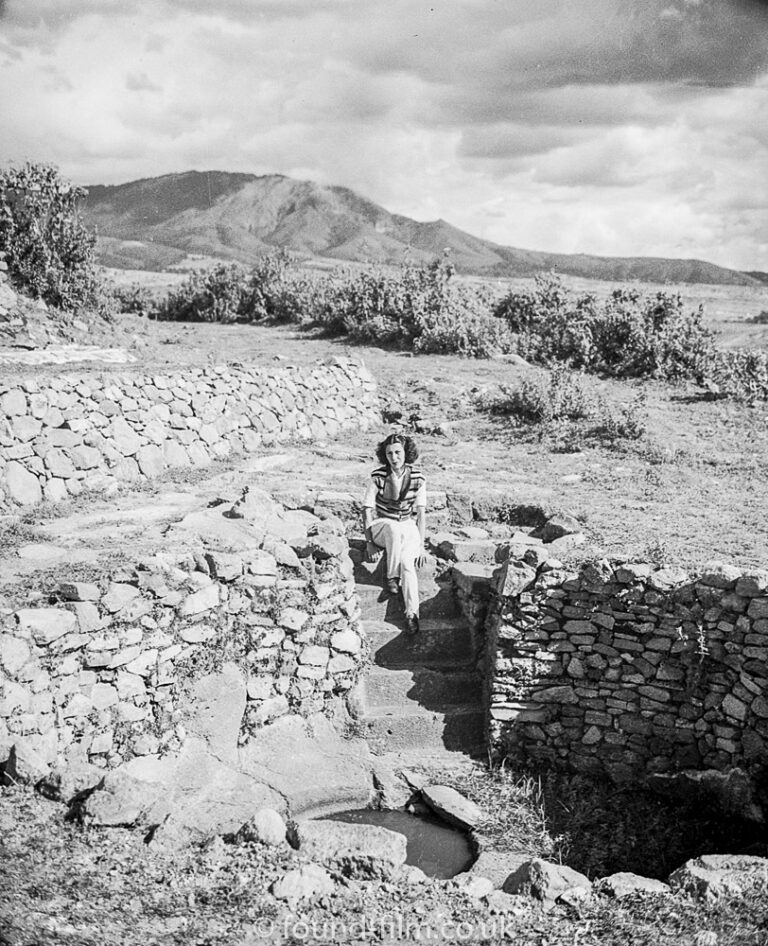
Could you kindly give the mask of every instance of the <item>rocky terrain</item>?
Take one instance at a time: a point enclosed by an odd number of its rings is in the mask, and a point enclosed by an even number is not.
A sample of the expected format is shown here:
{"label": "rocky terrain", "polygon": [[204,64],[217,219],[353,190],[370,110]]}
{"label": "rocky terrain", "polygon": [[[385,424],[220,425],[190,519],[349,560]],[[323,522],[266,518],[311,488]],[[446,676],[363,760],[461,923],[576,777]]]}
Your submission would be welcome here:
{"label": "rocky terrain", "polygon": [[[106,350],[138,359],[141,372],[162,376],[198,365],[237,361],[276,371],[293,365],[308,375],[323,358],[362,355],[378,383],[383,420],[380,426],[324,434],[306,443],[264,443],[255,451],[215,454],[208,465],[154,471],[152,478],[9,510],[0,520],[1,617],[15,620],[20,608],[52,610],[87,605],[120,636],[134,618],[151,648],[206,645],[196,603],[221,585],[215,597],[225,623],[242,603],[243,587],[304,579],[302,561],[312,584],[311,607],[287,605],[308,615],[318,602],[316,566],[339,552],[313,554],[309,530],[351,545],[358,614],[345,598],[345,620],[358,621],[375,657],[356,715],[342,722],[343,739],[328,732],[340,770],[356,767],[379,805],[441,808],[471,832],[480,857],[463,877],[435,880],[407,863],[399,836],[293,823],[280,801],[307,786],[273,744],[272,790],[250,817],[239,807],[222,830],[200,836],[163,829],[115,783],[71,807],[73,795],[48,783],[49,800],[21,784],[23,772],[10,766],[0,796],[0,852],[6,875],[0,894],[0,942],[7,944],[224,943],[416,941],[454,942],[759,944],[765,941],[765,853],[761,831],[751,826],[756,851],[732,824],[718,837],[707,812],[671,807],[629,795],[603,801],[587,817],[565,788],[488,767],[475,750],[471,614],[444,584],[467,547],[511,540],[513,510],[536,508],[546,521],[566,513],[580,539],[558,549],[572,563],[608,556],[695,567],[716,556],[744,568],[764,567],[768,533],[764,512],[768,457],[765,409],[704,400],[683,389],[648,383],[648,433],[628,448],[586,444],[564,452],[530,431],[478,410],[479,395],[538,369],[501,360],[484,362],[347,347],[309,333],[272,327],[160,325],[125,319],[115,332],[103,323],[51,327],[26,304],[8,296],[3,316],[15,334],[0,356],[8,359],[3,383],[30,382],[57,375],[91,370],[84,354],[97,358],[99,375],[120,377],[126,369],[102,356]],[[422,594],[436,609],[426,616],[417,675],[435,707],[412,706],[413,654],[403,667],[399,612],[378,594],[379,574],[362,564],[355,513],[378,439],[393,427],[417,436],[429,482],[432,563],[422,578]],[[245,486],[279,499],[284,532],[279,555],[261,533],[245,543],[267,570],[237,564],[229,531],[218,558],[204,555],[215,517],[241,505]],[[291,645],[308,685],[290,694],[293,708],[307,701],[301,740],[321,746],[326,718],[312,715],[334,689],[333,672],[350,673],[357,658],[322,637]],[[239,731],[216,722],[236,698],[261,715],[274,711],[281,697],[228,670],[230,692],[220,704],[199,694],[190,730],[218,755],[234,749]],[[80,685],[112,689],[120,672],[146,679],[149,704],[164,704],[166,678],[111,667],[112,655]],[[179,562],[166,562],[163,582],[130,570],[161,548],[179,552]],[[122,733],[95,745],[89,765],[130,744]],[[626,384],[603,383],[605,396],[620,404],[633,392]],[[451,747],[443,739],[457,718],[470,724]],[[145,739],[134,752],[134,771],[154,747]],[[67,659],[64,653],[45,656],[46,673]],[[177,627],[170,612],[192,600]],[[35,352],[34,379],[23,352]],[[318,760],[308,786],[322,782]],[[183,811],[184,791],[169,803]],[[115,650],[103,640],[98,659]],[[26,333],[38,347],[16,344]]]}

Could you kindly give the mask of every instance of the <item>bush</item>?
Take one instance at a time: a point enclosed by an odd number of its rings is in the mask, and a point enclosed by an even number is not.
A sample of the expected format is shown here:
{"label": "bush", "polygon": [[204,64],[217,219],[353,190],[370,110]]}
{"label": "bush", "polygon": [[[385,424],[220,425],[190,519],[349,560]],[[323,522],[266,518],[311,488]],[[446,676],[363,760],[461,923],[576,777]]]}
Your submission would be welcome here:
{"label": "bush", "polygon": [[511,293],[497,305],[494,315],[504,321],[517,336],[518,352],[534,363],[549,365],[561,362],[573,368],[620,378],[698,379],[715,352],[713,333],[703,325],[703,310],[685,314],[681,297],[661,292],[651,297],[644,297],[635,289],[617,289],[602,304],[591,294],[572,296],[556,276],[536,277],[534,289]]}
{"label": "bush", "polygon": [[323,280],[323,285],[314,289],[318,297],[311,306],[311,320],[333,334],[343,334],[358,342],[398,346],[424,353],[455,353],[472,357],[487,357],[496,353],[513,350],[514,341],[507,327],[490,315],[490,298],[486,289],[458,285],[453,282],[454,267],[445,256],[427,265],[403,264],[398,270],[373,268],[361,272],[339,271]]}
{"label": "bush", "polygon": [[288,255],[283,252],[262,257],[250,271],[236,264],[221,264],[208,271],[196,271],[158,307],[159,319],[224,322],[286,322],[317,326],[334,335],[344,335],[356,342],[396,346],[420,352],[456,353],[472,357],[484,357],[513,350],[515,341],[504,322],[491,316],[489,291],[453,284],[453,265],[445,258],[423,266],[405,265],[397,269],[370,268],[362,271],[339,269],[328,275],[312,277],[292,271]]}
{"label": "bush", "polygon": [[238,264],[219,264],[209,270],[199,270],[194,272],[176,289],[171,291],[158,308],[158,319],[165,320],[220,322],[232,322],[241,317],[247,284],[247,272]]}
{"label": "bush", "polygon": [[109,290],[118,313],[130,313],[145,317],[151,315],[155,312],[157,305],[154,295],[149,288],[138,283],[133,283],[128,286],[112,286]]}
{"label": "bush", "polygon": [[66,310],[90,308],[106,313],[108,306],[108,294],[104,292],[95,263],[95,234],[86,229],[80,218],[78,204],[86,195],[86,190],[75,186],[60,176],[56,168],[43,164],[28,163],[22,167],[0,171],[0,250],[5,252],[11,280],[16,288],[34,298],[41,298],[49,305]]}
{"label": "bush", "polygon": [[484,408],[492,413],[513,417],[526,424],[548,424],[554,421],[584,419],[593,415],[597,407],[597,395],[588,385],[582,375],[557,367],[546,376],[538,375],[525,379],[515,388],[502,386],[498,395],[484,402]]}
{"label": "bush", "polygon": [[237,263],[221,263],[208,270],[195,271],[157,307],[157,316],[163,320],[200,321],[224,323],[238,322],[285,321],[299,320],[292,303],[288,273],[290,262],[288,255],[283,250],[261,257],[250,270]]}
{"label": "bush", "polygon": [[768,400],[768,352],[761,350],[733,349],[716,353],[703,371],[703,383],[714,394],[749,403],[753,403],[759,400]]}
{"label": "bush", "polygon": [[646,431],[646,395],[641,391],[629,404],[611,405],[595,387],[581,374],[573,372],[563,366],[558,366],[546,375],[527,378],[514,388],[502,386],[497,394],[483,397],[479,405],[482,410],[513,418],[520,424],[534,429],[538,439],[548,438],[557,451],[568,452],[599,444],[621,448],[625,442],[639,440]]}

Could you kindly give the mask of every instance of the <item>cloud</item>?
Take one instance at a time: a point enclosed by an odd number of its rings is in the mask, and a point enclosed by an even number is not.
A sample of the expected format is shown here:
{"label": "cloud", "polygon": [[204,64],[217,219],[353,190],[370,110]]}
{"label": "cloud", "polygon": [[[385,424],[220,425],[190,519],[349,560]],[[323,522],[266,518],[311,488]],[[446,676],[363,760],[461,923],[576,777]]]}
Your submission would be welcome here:
{"label": "cloud", "polygon": [[392,7],[380,11],[371,24],[372,43],[360,37],[354,51],[358,61],[372,71],[409,71],[444,87],[470,88],[491,98],[520,89],[553,88],[576,84],[615,84],[661,82],[685,82],[707,85],[749,84],[765,69],[768,55],[768,15],[763,4],[745,0],[704,0],[696,6],[675,0],[671,5],[654,0],[582,0],[568,5],[550,0],[522,0],[514,5],[458,4],[452,14],[424,18],[421,4],[394,0],[396,24],[394,29],[379,29]]}
{"label": "cloud", "polygon": [[140,73],[130,73],[126,76],[125,85],[126,89],[133,92],[144,92],[142,91],[158,92],[162,91],[162,87],[150,80],[146,73],[142,72]]}
{"label": "cloud", "polygon": [[440,217],[502,243],[561,251],[699,255],[719,262],[768,267],[768,248],[760,235],[768,150],[765,6],[745,0],[519,0],[430,0],[68,0],[0,0],[4,48],[0,160],[51,159],[79,183],[116,182],[193,168],[288,174],[351,187],[389,209],[422,219]]}

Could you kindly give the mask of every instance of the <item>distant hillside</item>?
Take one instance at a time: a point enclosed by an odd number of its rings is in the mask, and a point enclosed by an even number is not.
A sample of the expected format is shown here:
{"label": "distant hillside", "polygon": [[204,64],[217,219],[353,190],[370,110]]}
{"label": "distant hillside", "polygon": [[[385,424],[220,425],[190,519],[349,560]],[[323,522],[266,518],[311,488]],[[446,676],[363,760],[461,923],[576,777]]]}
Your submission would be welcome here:
{"label": "distant hillside", "polygon": [[84,207],[85,222],[98,228],[100,262],[120,268],[164,269],[195,257],[232,259],[246,263],[279,246],[300,257],[397,263],[407,255],[414,262],[430,260],[448,246],[458,271],[493,276],[528,276],[550,270],[581,277],[613,281],[763,285],[768,274],[735,272],[703,261],[647,258],[614,258],[546,253],[497,245],[460,230],[442,220],[422,223],[390,212],[346,188],[320,185],[279,175],[257,176],[237,173],[192,171],[113,186],[91,185]]}

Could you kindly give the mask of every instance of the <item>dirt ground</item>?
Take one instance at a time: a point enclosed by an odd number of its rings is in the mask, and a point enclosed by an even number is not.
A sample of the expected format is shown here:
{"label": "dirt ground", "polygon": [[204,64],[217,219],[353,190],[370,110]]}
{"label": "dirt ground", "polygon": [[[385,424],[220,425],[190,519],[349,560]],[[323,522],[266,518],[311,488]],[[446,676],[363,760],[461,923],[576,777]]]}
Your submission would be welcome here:
{"label": "dirt ground", "polygon": [[[257,476],[263,487],[290,482],[362,493],[378,440],[390,429],[404,424],[418,438],[430,489],[497,495],[500,502],[541,504],[578,516],[591,542],[581,555],[658,560],[692,567],[716,558],[751,567],[765,567],[768,556],[768,405],[750,407],[726,401],[706,400],[697,389],[650,382],[590,381],[610,405],[626,405],[642,390],[648,398],[643,413],[647,428],[640,440],[581,447],[577,436],[564,453],[562,442],[476,410],[477,396],[542,371],[497,360],[472,360],[442,355],[419,355],[352,345],[286,326],[218,325],[151,322],[133,317],[122,326],[122,337],[133,341],[137,362],[130,366],[77,365],[77,371],[165,373],[190,364],[200,365],[239,361],[273,366],[312,365],[333,357],[362,357],[378,381],[382,402],[399,421],[362,434],[354,433],[332,443],[266,450],[265,454],[290,454],[289,468]],[[146,504],[146,490],[176,492],[191,481],[200,486],[207,476],[204,470],[190,474],[168,474],[163,482],[136,492],[136,507]],[[41,366],[33,369],[15,368],[13,374],[56,374],[62,368]],[[40,523],[44,511],[26,517]],[[237,480],[238,463],[233,465],[229,475]],[[126,492],[121,502],[131,505]]]}

